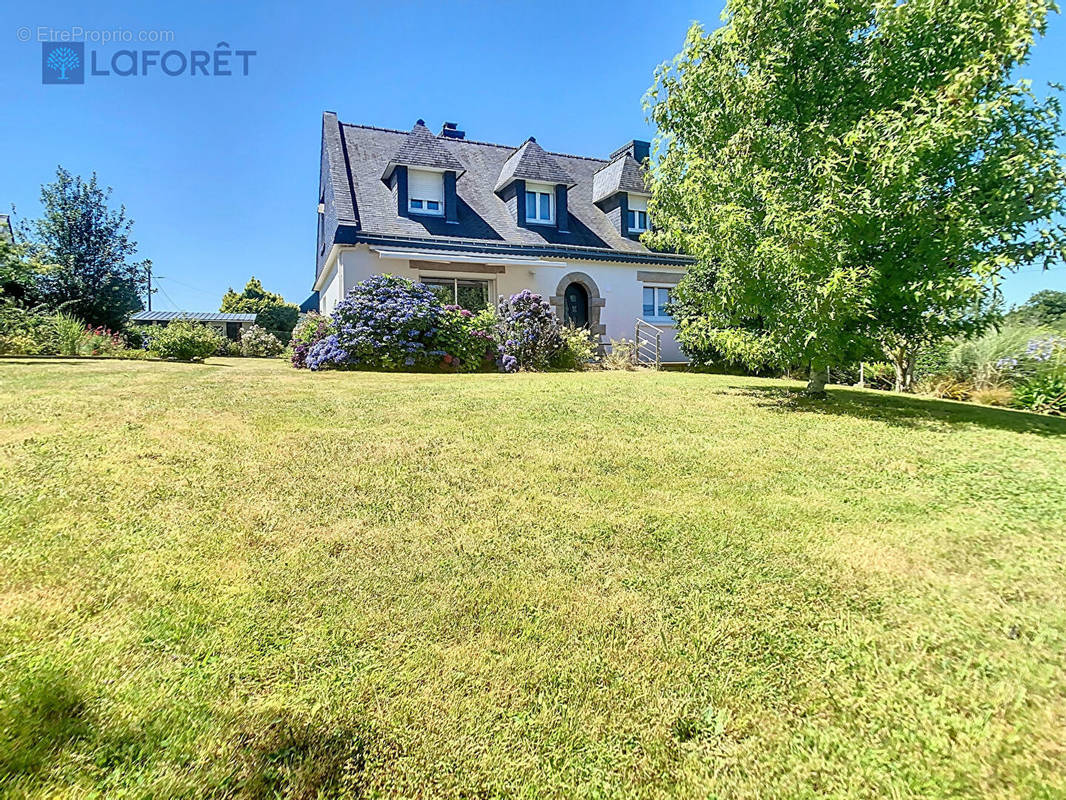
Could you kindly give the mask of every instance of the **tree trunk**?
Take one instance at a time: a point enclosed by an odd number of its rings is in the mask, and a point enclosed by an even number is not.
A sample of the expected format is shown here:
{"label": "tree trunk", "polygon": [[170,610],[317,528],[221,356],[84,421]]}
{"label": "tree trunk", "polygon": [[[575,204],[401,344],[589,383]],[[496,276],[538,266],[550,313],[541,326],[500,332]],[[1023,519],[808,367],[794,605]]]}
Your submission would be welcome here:
{"label": "tree trunk", "polygon": [[809,381],[807,387],[807,394],[812,397],[821,398],[826,396],[825,386],[828,381],[828,367],[823,365],[819,366],[812,364],[809,375]]}
{"label": "tree trunk", "polygon": [[913,377],[916,358],[916,354],[901,347],[891,351],[891,354],[895,375],[894,392],[906,392],[911,390],[913,383]]}

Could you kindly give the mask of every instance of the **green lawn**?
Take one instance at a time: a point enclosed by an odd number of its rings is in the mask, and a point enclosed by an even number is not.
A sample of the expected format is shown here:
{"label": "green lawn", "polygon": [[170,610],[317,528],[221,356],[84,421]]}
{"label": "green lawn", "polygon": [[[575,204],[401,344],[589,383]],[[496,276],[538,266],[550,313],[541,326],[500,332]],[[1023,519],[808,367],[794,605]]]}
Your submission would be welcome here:
{"label": "green lawn", "polygon": [[1066,420],[840,388],[824,403],[804,400],[788,382],[676,372],[445,376],[296,372],[279,361],[213,360],[208,364],[0,359],[0,796],[397,796],[482,798],[1063,797],[1066,780]]}

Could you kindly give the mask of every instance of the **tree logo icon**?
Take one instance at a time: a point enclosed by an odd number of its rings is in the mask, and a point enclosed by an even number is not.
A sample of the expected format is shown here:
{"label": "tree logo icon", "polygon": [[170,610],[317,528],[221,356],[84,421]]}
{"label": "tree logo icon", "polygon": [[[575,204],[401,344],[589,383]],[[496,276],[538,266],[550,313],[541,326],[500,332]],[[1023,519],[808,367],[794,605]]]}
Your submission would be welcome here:
{"label": "tree logo icon", "polygon": [[53,50],[49,55],[47,63],[48,67],[54,71],[59,73],[58,80],[68,80],[67,70],[77,68],[80,64],[80,59],[73,49],[66,47],[62,47]]}
{"label": "tree logo icon", "polygon": [[42,81],[46,84],[84,84],[84,42],[68,43],[44,42],[42,46]]}

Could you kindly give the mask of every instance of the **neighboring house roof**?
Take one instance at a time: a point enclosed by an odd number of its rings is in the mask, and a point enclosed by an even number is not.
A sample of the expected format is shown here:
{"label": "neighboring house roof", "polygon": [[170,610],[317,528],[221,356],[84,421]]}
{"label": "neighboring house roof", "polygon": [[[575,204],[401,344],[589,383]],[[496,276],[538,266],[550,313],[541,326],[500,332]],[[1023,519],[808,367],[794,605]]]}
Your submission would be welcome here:
{"label": "neighboring house roof", "polygon": [[171,321],[179,319],[186,319],[201,322],[254,322],[257,314],[243,313],[212,312],[166,311],[158,311],[154,310],[137,312],[132,317],[132,322],[161,321]]}
{"label": "neighboring house roof", "polygon": [[[398,215],[396,196],[381,174],[400,155],[413,132],[341,123],[331,111],[323,115],[322,189],[324,197],[326,228],[317,266],[321,270],[330,244],[376,243],[396,247],[559,257],[640,263],[653,263],[683,267],[693,263],[689,256],[651,251],[638,240],[624,236],[604,211],[593,203],[594,176],[610,164],[609,160],[546,152],[536,142],[527,142],[520,148],[445,136],[431,136],[437,146],[450,154],[466,171],[456,182],[458,222],[450,223],[443,217]],[[546,226],[519,226],[506,202],[495,191],[509,161],[525,148],[533,164],[545,166],[537,151],[567,176],[569,232]],[[513,168],[516,181],[523,159],[520,155]],[[419,129],[417,141],[425,141],[425,134]]]}
{"label": "neighboring house roof", "polygon": [[403,165],[414,167],[426,167],[435,169],[456,171],[460,176],[465,171],[462,162],[442,144],[440,140],[426,127],[423,120],[419,119],[389,160],[382,177],[387,180],[396,166]]}
{"label": "neighboring house roof", "polygon": [[645,180],[646,174],[644,169],[631,155],[627,153],[613,161],[594,175],[593,182],[592,198],[594,203],[598,203],[619,192],[649,193]]}
{"label": "neighboring house roof", "polygon": [[545,151],[536,142],[535,138],[531,137],[512,154],[504,164],[494,188],[494,192],[500,192],[516,179],[536,181],[554,184],[565,184],[568,188],[576,185],[570,175]]}
{"label": "neighboring house roof", "polygon": [[300,304],[299,309],[301,313],[318,312],[320,308],[320,296],[318,291],[314,291],[304,302]]}
{"label": "neighboring house roof", "polygon": [[14,241],[13,230],[9,215],[5,214],[0,214],[0,239],[8,241]]}

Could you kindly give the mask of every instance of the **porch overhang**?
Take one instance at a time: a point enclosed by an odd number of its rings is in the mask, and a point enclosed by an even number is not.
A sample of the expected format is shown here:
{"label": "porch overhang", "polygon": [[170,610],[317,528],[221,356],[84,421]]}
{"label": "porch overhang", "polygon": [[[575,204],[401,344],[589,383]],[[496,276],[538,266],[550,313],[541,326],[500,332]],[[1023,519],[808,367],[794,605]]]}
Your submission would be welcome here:
{"label": "porch overhang", "polygon": [[403,260],[455,264],[474,264],[528,267],[549,267],[560,268],[568,266],[566,262],[530,257],[465,252],[404,249],[370,246],[370,250],[383,259]]}

